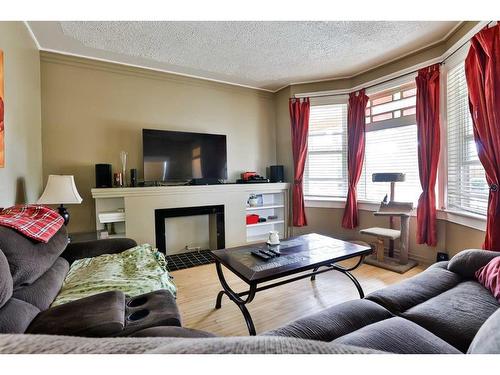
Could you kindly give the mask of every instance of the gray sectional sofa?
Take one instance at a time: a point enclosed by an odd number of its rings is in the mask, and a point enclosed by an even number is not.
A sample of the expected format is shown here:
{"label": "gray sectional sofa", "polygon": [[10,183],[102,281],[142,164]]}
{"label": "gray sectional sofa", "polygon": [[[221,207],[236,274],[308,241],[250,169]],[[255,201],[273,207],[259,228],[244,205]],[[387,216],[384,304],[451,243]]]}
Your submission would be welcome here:
{"label": "gray sectional sofa", "polygon": [[[500,353],[500,304],[487,289],[474,280],[474,272],[500,253],[480,250],[465,250],[455,256],[451,261],[436,263],[420,274],[397,284],[375,291],[364,298],[333,306],[318,313],[293,322],[284,327],[265,333],[267,336],[292,337],[360,347],[392,353],[413,353],[417,354],[430,353],[456,354],[482,350]],[[484,339],[497,344],[485,349]]]}
{"label": "gray sectional sofa", "polygon": [[[168,293],[157,292],[127,300],[121,292],[108,292],[53,308],[49,308],[59,289],[70,264],[76,259],[95,256],[103,253],[119,252],[135,245],[133,240],[111,240],[67,245],[67,235],[64,228],[47,244],[36,244],[9,229],[0,227],[0,353],[436,353],[449,354],[472,353],[500,353],[500,304],[486,289],[474,280],[474,272],[500,253],[478,250],[464,250],[448,262],[436,263],[420,274],[397,284],[379,290],[362,299],[345,302],[256,337],[239,337],[219,338],[209,333],[183,328],[175,302]],[[127,319],[138,309],[151,311],[146,318],[133,321]]]}

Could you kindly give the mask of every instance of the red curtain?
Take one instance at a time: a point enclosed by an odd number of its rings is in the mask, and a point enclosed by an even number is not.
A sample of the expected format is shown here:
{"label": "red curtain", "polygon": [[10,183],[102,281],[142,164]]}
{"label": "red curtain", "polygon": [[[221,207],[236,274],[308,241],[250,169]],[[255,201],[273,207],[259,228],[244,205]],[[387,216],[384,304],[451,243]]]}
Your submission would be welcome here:
{"label": "red curtain", "polygon": [[300,227],[308,225],[305,212],[303,192],[303,177],[306,159],[307,158],[308,138],[310,103],[309,98],[298,99],[292,98],[289,101],[289,107],[291,124],[292,148],[294,167],[294,180],[292,194],[293,192],[293,226]]}
{"label": "red curtain", "polygon": [[482,30],[471,39],[471,47],[465,62],[465,68],[469,97],[469,106],[473,123],[473,131],[479,158],[485,170],[487,183],[490,187],[487,216],[486,236],[483,249],[500,251],[500,202],[498,189],[500,177],[500,25],[491,28]]}
{"label": "red curtain", "polygon": [[432,246],[437,246],[436,202],[435,189],[440,149],[440,80],[439,63],[429,67],[419,70],[416,79],[417,92],[416,99],[416,113],[418,148],[418,155],[419,175],[422,191],[418,201],[417,214],[417,243]]}
{"label": "red curtain", "polygon": [[365,152],[365,112],[367,103],[369,99],[364,89],[349,95],[348,116],[347,130],[348,140],[348,193],[342,221],[342,227],[348,229],[352,229],[358,226],[358,216],[356,187],[361,175]]}

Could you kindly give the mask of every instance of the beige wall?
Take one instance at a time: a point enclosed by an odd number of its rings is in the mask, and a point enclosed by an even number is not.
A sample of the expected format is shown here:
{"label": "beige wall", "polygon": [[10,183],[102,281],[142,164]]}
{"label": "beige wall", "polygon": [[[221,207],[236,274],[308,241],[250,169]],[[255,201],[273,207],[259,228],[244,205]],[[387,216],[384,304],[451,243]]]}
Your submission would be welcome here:
{"label": "beige wall", "polygon": [[[480,248],[484,239],[484,232],[461,225],[442,220],[438,220],[438,243],[436,247],[431,247],[424,245],[418,245],[416,242],[416,217],[411,217],[410,222],[410,256],[418,261],[429,264],[435,261],[437,252],[446,252],[451,256],[464,249],[471,248]],[[373,243],[373,237],[359,234],[359,229],[375,226],[379,226],[384,227],[388,226],[388,219],[380,217],[375,217],[371,211],[359,210],[359,228],[352,230],[343,229],[341,226],[343,211],[341,208],[306,208],[306,212],[309,225],[305,227],[293,229],[294,234],[299,234],[315,232],[327,235],[331,235],[346,240],[351,240],[355,239]],[[396,240],[395,249],[399,249],[399,242]],[[397,228],[399,224],[396,220],[395,224]]]}
{"label": "beige wall", "polygon": [[[422,263],[429,264],[435,261],[437,252],[445,252],[452,256],[464,249],[473,248],[481,248],[484,238],[484,231],[477,230],[469,227],[442,220],[437,220],[438,228],[438,243],[436,247],[431,247],[424,245],[418,245],[416,242],[416,217],[411,217],[410,222],[410,257],[417,260]],[[371,211],[359,210],[359,228],[352,230],[343,229],[341,226],[343,211],[341,208],[305,208],[309,226],[305,227],[292,229],[295,235],[313,232],[334,236],[341,239],[348,240],[361,240],[370,243],[374,243],[373,237],[359,234],[359,229],[375,226],[388,226],[387,218],[375,217]],[[397,240],[394,248],[399,249],[399,243]],[[399,224],[396,220],[395,224],[397,228]]]}
{"label": "beige wall", "polygon": [[[446,230],[445,234],[446,238],[446,247],[451,257],[463,249],[476,248],[481,248],[484,241],[485,236],[485,232],[461,225],[450,222],[446,222]],[[441,231],[439,235],[443,235]]]}
{"label": "beige wall", "polygon": [[95,185],[94,163],[112,163],[114,171],[120,168],[119,154],[122,149],[129,153],[127,169],[136,168],[142,173],[142,128],[149,128],[226,134],[228,146],[228,176],[233,182],[242,171],[254,170],[261,174],[266,174],[266,167],[276,162],[275,117],[273,95],[260,91],[118,65],[42,52],[41,65],[42,87],[42,109],[43,173],[45,182],[48,174],[74,174],[78,189],[84,200],[82,205],[68,207],[72,216],[69,228],[72,232],[95,230],[94,203],[89,190]]}
{"label": "beige wall", "polygon": [[0,48],[4,53],[5,125],[5,168],[0,168],[0,207],[6,207],[17,203],[34,202],[40,196],[42,183],[41,121],[40,86],[40,65],[39,52],[23,22],[0,22]]}

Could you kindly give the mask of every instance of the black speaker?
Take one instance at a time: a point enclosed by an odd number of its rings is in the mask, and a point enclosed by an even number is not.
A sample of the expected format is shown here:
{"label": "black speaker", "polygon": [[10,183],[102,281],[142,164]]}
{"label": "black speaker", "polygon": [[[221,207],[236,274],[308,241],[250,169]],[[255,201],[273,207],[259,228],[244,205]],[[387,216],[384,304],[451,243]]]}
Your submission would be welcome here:
{"label": "black speaker", "polygon": [[110,164],[96,164],[95,167],[96,184],[96,188],[109,188],[113,187],[112,176],[112,165]]}
{"label": "black speaker", "polygon": [[270,172],[269,176],[270,182],[275,182],[273,183],[280,182],[284,182],[284,169],[283,165],[272,165],[274,166],[270,166],[269,170]]}
{"label": "black speaker", "polygon": [[132,187],[136,187],[138,182],[137,177],[137,168],[136,170],[135,168],[130,170],[130,186]]}

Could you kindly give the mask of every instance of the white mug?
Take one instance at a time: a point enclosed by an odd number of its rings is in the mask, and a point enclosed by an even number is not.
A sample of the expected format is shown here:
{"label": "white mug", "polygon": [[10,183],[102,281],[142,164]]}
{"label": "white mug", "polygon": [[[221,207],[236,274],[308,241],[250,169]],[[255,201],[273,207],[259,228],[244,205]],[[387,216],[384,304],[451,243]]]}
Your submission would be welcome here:
{"label": "white mug", "polygon": [[271,245],[276,245],[280,244],[279,233],[278,231],[269,231],[269,235],[267,243]]}

